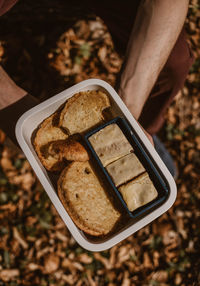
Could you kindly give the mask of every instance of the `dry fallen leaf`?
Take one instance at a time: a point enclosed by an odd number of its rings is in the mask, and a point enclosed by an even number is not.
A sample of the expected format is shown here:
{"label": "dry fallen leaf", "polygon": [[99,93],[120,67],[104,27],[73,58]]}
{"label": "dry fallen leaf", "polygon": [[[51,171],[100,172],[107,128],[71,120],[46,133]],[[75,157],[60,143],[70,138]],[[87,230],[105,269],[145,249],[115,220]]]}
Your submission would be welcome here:
{"label": "dry fallen leaf", "polygon": [[79,255],[78,258],[81,263],[88,264],[92,263],[93,260],[92,257],[85,253],[83,253]]}
{"label": "dry fallen leaf", "polygon": [[4,270],[0,270],[0,280],[4,281],[2,282],[7,282],[14,279],[14,277],[15,279],[17,275],[18,277],[20,273],[18,269],[6,269]]}
{"label": "dry fallen leaf", "polygon": [[45,272],[49,274],[49,273],[53,273],[54,272],[58,269],[60,261],[59,257],[56,254],[52,253],[44,257],[44,268]]}
{"label": "dry fallen leaf", "polygon": [[161,283],[163,282],[167,282],[168,276],[167,272],[163,270],[155,272],[154,272],[152,276],[151,275],[151,279],[155,280],[156,281]]}
{"label": "dry fallen leaf", "polygon": [[30,271],[34,271],[40,269],[41,268],[40,265],[38,265],[34,263],[29,263],[27,266],[27,267]]}
{"label": "dry fallen leaf", "polygon": [[144,268],[148,268],[152,269],[153,267],[153,265],[150,258],[148,253],[146,252],[144,252],[143,260],[143,264]]}
{"label": "dry fallen leaf", "polygon": [[13,235],[14,237],[24,249],[27,249],[28,247],[28,243],[24,240],[19,232],[15,226],[13,229]]}
{"label": "dry fallen leaf", "polygon": [[129,278],[129,272],[127,271],[125,271],[122,283],[122,286],[130,286],[131,284],[131,282]]}
{"label": "dry fallen leaf", "polygon": [[89,270],[86,271],[87,275],[87,276],[89,283],[90,286],[97,286],[97,283],[93,280],[91,271]]}
{"label": "dry fallen leaf", "polygon": [[[3,144],[5,140],[6,136],[6,135],[0,128],[0,144]],[[0,59],[1,57],[1,48],[2,48],[0,45]]]}
{"label": "dry fallen leaf", "polygon": [[105,268],[109,270],[110,268],[111,270],[112,266],[109,261],[109,260],[104,257],[99,253],[94,253],[94,255],[95,259],[99,260],[104,266]]}

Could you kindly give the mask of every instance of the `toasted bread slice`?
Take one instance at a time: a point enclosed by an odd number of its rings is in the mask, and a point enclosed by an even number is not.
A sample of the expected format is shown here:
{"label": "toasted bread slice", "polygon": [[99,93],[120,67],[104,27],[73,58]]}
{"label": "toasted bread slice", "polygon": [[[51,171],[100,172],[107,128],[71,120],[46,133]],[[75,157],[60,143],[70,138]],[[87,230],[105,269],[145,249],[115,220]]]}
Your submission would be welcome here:
{"label": "toasted bread slice", "polygon": [[100,123],[104,118],[102,112],[105,108],[109,108],[110,104],[108,96],[103,92],[99,90],[93,90],[89,91],[80,92],[76,94],[68,100],[63,109],[60,115],[60,121],[59,125],[64,128],[68,131],[70,135],[77,133],[81,133]]}
{"label": "toasted bread slice", "polygon": [[99,236],[107,234],[110,232],[120,217],[120,213],[113,206],[104,189],[100,184],[89,163],[90,162],[72,162],[69,166],[64,169],[58,181],[58,194],[64,206],[74,222],[80,229],[89,234],[95,236]]}
{"label": "toasted bread slice", "polygon": [[154,186],[147,172],[145,172],[145,173],[136,178],[129,182],[119,187],[119,190],[122,195],[124,200],[126,203],[129,210],[132,211],[146,204],[155,199],[158,195],[157,191]]}
{"label": "toasted bread slice", "polygon": [[84,161],[82,162],[89,160],[89,156],[85,148],[79,142],[71,140],[69,138],[66,140],[62,140],[51,142],[49,145],[49,154],[53,155],[51,156],[57,156],[55,155],[59,154],[61,161],[64,157],[67,161]]}
{"label": "toasted bread slice", "polygon": [[53,126],[53,120],[56,115],[56,113],[54,113],[54,114],[44,120],[40,125],[37,131],[36,132],[33,142],[36,151],[39,158],[46,169],[50,171],[56,171],[61,170],[60,159],[60,158],[59,154],[55,154],[53,155],[48,153],[50,142],[60,140],[64,140],[68,138],[68,135],[63,132],[59,127],[55,126]]}

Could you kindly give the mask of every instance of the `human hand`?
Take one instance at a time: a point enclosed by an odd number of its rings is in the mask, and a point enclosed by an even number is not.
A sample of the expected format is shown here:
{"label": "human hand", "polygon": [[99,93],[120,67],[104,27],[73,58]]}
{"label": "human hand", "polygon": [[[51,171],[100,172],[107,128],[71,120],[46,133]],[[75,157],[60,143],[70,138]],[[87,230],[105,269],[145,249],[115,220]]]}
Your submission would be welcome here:
{"label": "human hand", "polygon": [[[131,87],[122,88],[121,86],[118,90],[118,93],[121,98],[133,116],[136,120],[138,120],[141,113],[144,105],[144,101],[142,100],[142,96],[138,95],[138,92],[136,97],[136,89],[134,84],[134,89],[131,85]],[[139,88],[138,89],[139,91]]]}
{"label": "human hand", "polygon": [[147,137],[152,145],[154,146],[154,142],[152,136],[141,126],[139,122],[138,123]]}
{"label": "human hand", "polygon": [[[138,105],[136,102],[132,103],[133,99],[131,101],[130,98],[126,96],[126,93],[122,92],[122,88],[121,91],[119,88],[118,93],[119,95],[122,99],[133,116],[137,121],[141,113],[143,105],[141,105],[138,101]],[[149,140],[154,147],[154,144],[152,136],[141,126],[139,122],[138,123]]]}

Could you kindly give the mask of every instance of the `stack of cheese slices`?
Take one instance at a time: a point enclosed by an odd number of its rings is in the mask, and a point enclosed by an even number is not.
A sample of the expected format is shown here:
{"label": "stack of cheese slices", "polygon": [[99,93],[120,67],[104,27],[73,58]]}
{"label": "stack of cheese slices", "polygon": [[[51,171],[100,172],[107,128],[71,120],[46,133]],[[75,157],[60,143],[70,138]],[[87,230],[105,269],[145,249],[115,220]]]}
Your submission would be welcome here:
{"label": "stack of cheese slices", "polygon": [[118,189],[127,205],[129,210],[132,211],[148,203],[156,198],[158,194],[156,190],[145,169],[136,156],[132,147],[125,136],[122,131],[116,123],[112,123],[94,134],[89,138],[89,140],[106,170],[110,175],[115,185]]}

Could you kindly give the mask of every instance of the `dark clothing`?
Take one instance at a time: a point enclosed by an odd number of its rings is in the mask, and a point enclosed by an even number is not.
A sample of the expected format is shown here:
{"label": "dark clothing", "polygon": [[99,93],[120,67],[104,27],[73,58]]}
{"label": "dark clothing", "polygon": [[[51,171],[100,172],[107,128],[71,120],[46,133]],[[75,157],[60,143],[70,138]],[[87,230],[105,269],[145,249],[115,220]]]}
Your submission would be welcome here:
{"label": "dark clothing", "polygon": [[[183,86],[186,77],[193,60],[189,47],[186,41],[186,36],[184,31],[182,31],[163,69],[160,74],[156,83],[144,107],[141,115],[139,121],[144,128],[151,134],[154,134],[159,131],[164,121],[164,116],[167,109],[174,97]],[[129,1],[127,5],[125,1],[117,0],[103,0],[101,1],[85,0],[84,5],[91,11],[102,18],[110,32],[117,50],[124,56],[126,49],[130,34],[137,14],[137,10],[141,1],[139,0]],[[0,15],[7,11],[18,0],[0,0]],[[66,5],[67,7],[71,5],[69,0]]]}
{"label": "dark clothing", "polygon": [[0,0],[0,16],[7,12],[18,0]]}

